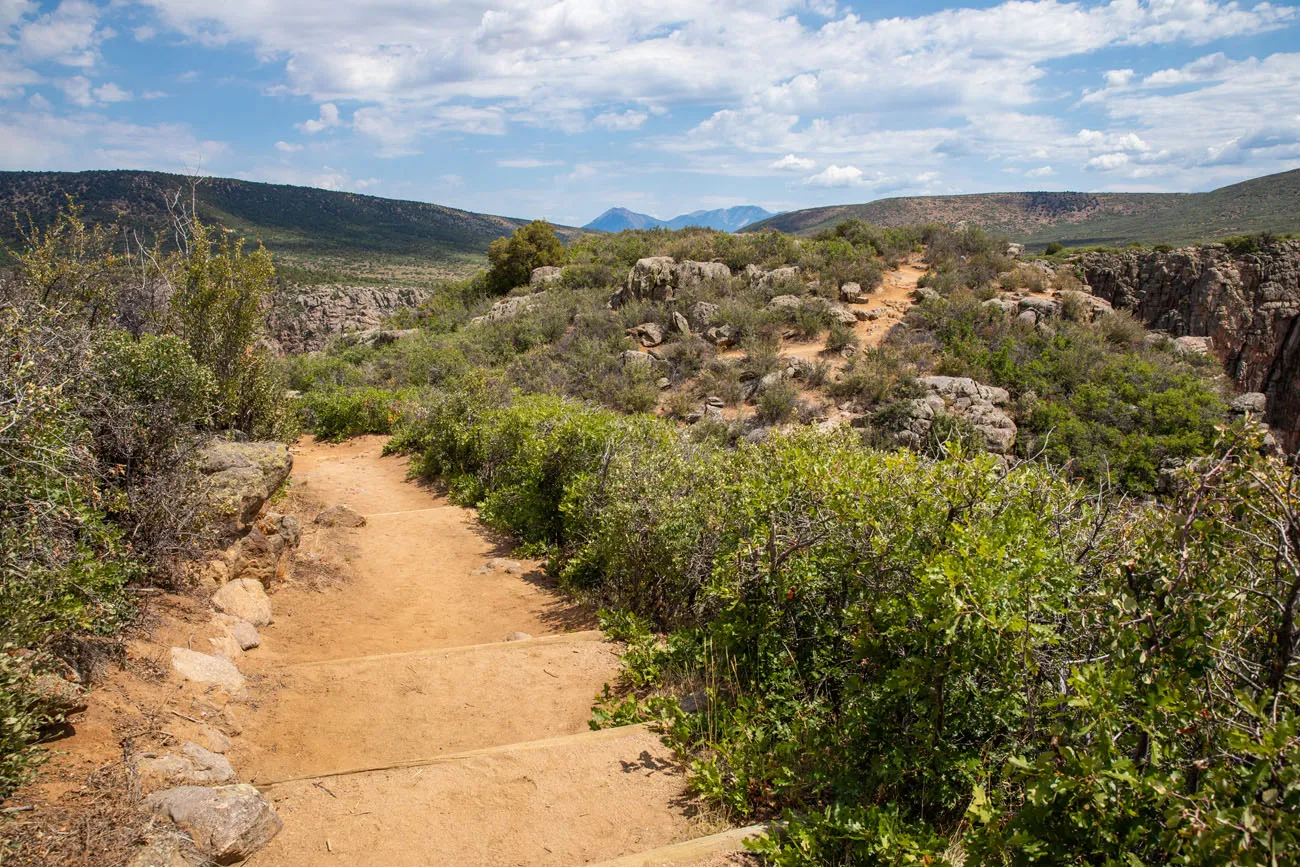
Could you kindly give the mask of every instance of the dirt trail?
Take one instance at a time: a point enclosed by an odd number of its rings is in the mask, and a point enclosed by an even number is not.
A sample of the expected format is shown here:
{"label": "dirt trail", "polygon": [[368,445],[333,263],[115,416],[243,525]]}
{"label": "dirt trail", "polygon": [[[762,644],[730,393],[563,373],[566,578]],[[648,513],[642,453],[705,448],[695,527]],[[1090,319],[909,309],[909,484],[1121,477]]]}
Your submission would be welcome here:
{"label": "dirt trail", "polygon": [[[630,857],[634,862],[720,864],[718,853],[737,848],[736,835],[706,839],[696,846],[661,848],[723,830],[698,818],[680,767],[657,737],[640,726],[592,733],[587,725],[594,696],[617,676],[617,647],[603,640],[587,613],[555,592],[535,563],[503,560],[503,550],[476,524],[473,513],[406,479],[406,460],[381,456],[382,438],[368,437],[335,446],[305,441],[295,450],[294,497],[300,501],[349,505],[367,516],[366,527],[317,529],[305,535],[300,559],[336,561],[344,579],[320,590],[293,585],[275,594],[276,622],[263,630],[263,646],[245,662],[255,689],[231,761],[275,802],[286,828],[255,860],[257,867],[312,865],[576,865]],[[517,631],[532,637],[506,642]]]}

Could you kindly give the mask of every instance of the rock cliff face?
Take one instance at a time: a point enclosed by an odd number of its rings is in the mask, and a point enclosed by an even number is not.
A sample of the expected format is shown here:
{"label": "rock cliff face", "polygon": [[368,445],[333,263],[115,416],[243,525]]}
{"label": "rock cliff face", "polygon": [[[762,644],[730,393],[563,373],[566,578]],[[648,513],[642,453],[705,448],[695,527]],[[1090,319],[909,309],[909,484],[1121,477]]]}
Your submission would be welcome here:
{"label": "rock cliff face", "polygon": [[1112,303],[1115,308],[1128,310],[1149,326],[1177,336],[1210,337],[1212,353],[1223,363],[1226,371],[1242,392],[1263,392],[1267,397],[1266,421],[1281,433],[1285,447],[1292,452],[1300,445],[1300,241],[1282,241],[1268,244],[1258,253],[1235,255],[1218,243],[1168,252],[1138,251],[1087,254],[1082,261],[1083,278],[1094,294]]}
{"label": "rock cliff face", "polygon": [[346,333],[378,329],[387,319],[400,311],[419,306],[433,290],[410,287],[355,286],[328,285],[324,286],[292,287],[277,292],[268,315],[268,330],[277,350],[287,353],[299,353],[321,349],[333,337]]}

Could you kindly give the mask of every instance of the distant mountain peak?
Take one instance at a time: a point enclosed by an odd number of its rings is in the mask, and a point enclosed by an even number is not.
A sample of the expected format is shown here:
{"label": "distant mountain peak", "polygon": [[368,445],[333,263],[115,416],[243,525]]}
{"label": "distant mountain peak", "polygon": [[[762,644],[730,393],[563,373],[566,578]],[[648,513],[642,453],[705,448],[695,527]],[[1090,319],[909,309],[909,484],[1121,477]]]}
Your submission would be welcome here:
{"label": "distant mountain peak", "polygon": [[702,209],[678,216],[666,221],[621,207],[612,207],[582,228],[611,232],[616,232],[628,229],[670,228],[677,229],[693,226],[707,227],[722,231],[738,231],[746,226],[775,215],[760,207],[751,205],[743,205],[728,208],[707,210]]}

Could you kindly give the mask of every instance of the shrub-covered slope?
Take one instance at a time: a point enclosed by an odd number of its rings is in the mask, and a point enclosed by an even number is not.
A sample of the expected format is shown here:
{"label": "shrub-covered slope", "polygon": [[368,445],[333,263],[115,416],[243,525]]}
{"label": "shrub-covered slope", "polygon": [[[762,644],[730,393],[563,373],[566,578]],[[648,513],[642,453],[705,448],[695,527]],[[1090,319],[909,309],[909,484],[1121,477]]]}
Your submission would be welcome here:
{"label": "shrub-covered slope", "polygon": [[[325,255],[346,258],[404,257],[446,261],[467,258],[479,261],[491,240],[511,234],[524,220],[480,214],[421,202],[405,201],[312,188],[252,182],[226,178],[203,178],[192,192],[201,219],[225,226],[249,238],[262,240],[272,252],[309,256]],[[119,218],[129,226],[149,232],[169,232],[168,199],[179,194],[184,204],[190,204],[190,180],[167,173],[123,170],[72,172],[0,172],[0,239],[13,244],[17,239],[13,215],[25,223],[28,216],[39,226],[50,225],[70,195],[84,210],[84,217],[91,223],[107,223]]]}
{"label": "shrub-covered slope", "polygon": [[814,208],[786,213],[748,226],[742,232],[773,230],[812,235],[849,218],[885,226],[903,226],[937,222],[951,225],[964,220],[1017,241],[1041,246],[1056,241],[1075,246],[1137,242],[1182,244],[1210,240],[1234,234],[1265,231],[1284,233],[1300,231],[1300,169],[1246,181],[1207,193],[1181,194],[1051,192],[996,193],[882,199],[871,203]]}

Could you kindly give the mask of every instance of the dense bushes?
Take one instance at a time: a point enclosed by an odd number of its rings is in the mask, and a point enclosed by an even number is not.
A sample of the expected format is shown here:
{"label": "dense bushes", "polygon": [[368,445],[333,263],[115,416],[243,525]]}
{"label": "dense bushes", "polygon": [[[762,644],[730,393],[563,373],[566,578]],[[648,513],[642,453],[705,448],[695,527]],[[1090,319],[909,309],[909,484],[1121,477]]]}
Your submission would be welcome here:
{"label": "dense bushes", "polygon": [[306,427],[318,438],[335,442],[364,434],[390,434],[403,415],[405,407],[414,396],[412,391],[397,391],[363,386],[354,388],[335,388],[311,391],[303,398],[301,409]]}
{"label": "dense bushes", "polygon": [[952,454],[942,460],[865,450],[844,435],[803,430],[734,449],[687,443],[670,425],[541,396],[519,397],[475,387],[441,391],[402,439],[423,474],[441,476],[464,501],[480,503],[485,519],[549,550],[566,587],[675,631],[665,642],[650,641],[634,615],[612,619],[633,643],[628,659],[632,683],[678,690],[705,689],[705,712],[689,717],[656,699],[617,701],[600,712],[611,721],[667,712],[675,735],[697,758],[692,776],[701,792],[742,817],[786,813],[789,825],[761,847],[778,865],[938,862],[969,857],[983,863],[1264,863],[1298,843],[1296,628],[1300,512],[1292,471],[1245,448],[1184,472],[1185,497],[1166,506],[1119,507],[1093,498],[1037,464],[1002,472],[992,456]]}
{"label": "dense bushes", "polygon": [[88,229],[71,208],[48,230],[34,234],[15,256],[17,271],[0,286],[0,713],[5,732],[0,739],[0,798],[22,782],[33,757],[26,745],[46,721],[28,691],[33,677],[50,665],[53,646],[62,638],[85,632],[112,634],[132,615],[124,588],[135,579],[172,582],[209,533],[190,458],[200,432],[236,431],[249,436],[291,436],[297,421],[266,358],[252,347],[262,319],[260,301],[272,275],[264,252],[245,256],[239,243],[213,240],[198,222],[183,223],[186,254],[122,257],[113,249],[114,235],[105,228]]}
{"label": "dense bushes", "polygon": [[1224,419],[1226,407],[1206,376],[1162,348],[1146,346],[1140,341],[1145,332],[1123,313],[1104,316],[1095,325],[1063,321],[1049,331],[1018,323],[997,309],[987,309],[966,292],[915,307],[914,319],[937,338],[941,350],[938,373],[965,376],[1008,389],[1018,401],[1022,433],[1016,447],[1022,456],[1039,455],[1092,480],[1110,479],[1129,491],[1153,492],[1162,462],[1205,454],[1216,436],[1215,428]]}

